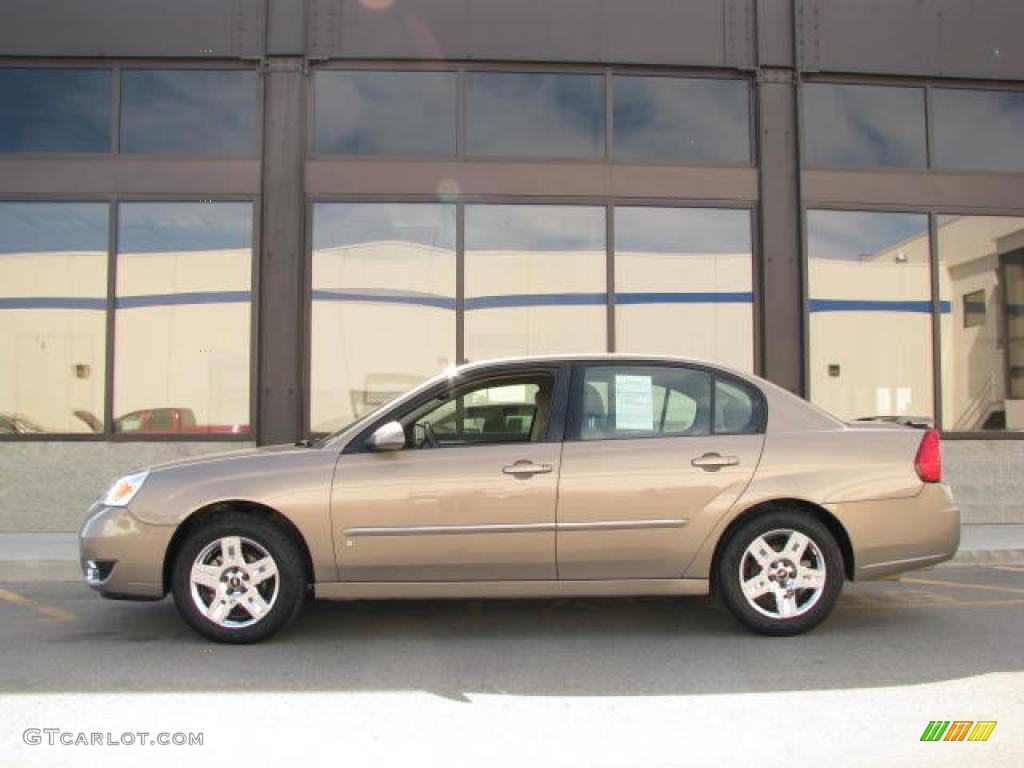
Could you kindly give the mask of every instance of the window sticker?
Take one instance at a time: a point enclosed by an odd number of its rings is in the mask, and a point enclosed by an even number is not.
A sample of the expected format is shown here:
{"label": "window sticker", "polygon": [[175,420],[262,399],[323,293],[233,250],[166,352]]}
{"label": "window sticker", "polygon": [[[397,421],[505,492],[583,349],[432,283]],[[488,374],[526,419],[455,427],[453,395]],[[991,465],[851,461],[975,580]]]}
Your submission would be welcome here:
{"label": "window sticker", "polygon": [[652,377],[637,375],[615,375],[615,409],[617,430],[653,430],[653,406]]}

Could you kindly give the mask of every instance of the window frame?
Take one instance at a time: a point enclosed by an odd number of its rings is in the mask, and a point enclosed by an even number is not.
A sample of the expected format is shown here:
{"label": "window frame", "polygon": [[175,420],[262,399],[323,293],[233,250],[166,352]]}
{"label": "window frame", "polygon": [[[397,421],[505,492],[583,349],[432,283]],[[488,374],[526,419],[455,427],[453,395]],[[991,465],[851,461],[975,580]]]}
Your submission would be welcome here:
{"label": "window frame", "polygon": [[[573,366],[564,442],[597,443],[608,441],[665,439],[702,439],[751,435],[764,435],[767,429],[768,413],[767,400],[761,388],[741,377],[713,366],[687,362],[677,362],[665,359],[624,357],[611,359],[574,360]],[[631,368],[635,367],[673,368],[708,373],[710,391],[708,432],[704,434],[667,434],[655,433],[644,435],[613,435],[600,438],[582,439],[582,411],[583,389],[588,368]],[[715,406],[717,382],[723,380],[749,393],[755,403],[756,415],[755,429],[745,432],[716,432],[715,427]]]}

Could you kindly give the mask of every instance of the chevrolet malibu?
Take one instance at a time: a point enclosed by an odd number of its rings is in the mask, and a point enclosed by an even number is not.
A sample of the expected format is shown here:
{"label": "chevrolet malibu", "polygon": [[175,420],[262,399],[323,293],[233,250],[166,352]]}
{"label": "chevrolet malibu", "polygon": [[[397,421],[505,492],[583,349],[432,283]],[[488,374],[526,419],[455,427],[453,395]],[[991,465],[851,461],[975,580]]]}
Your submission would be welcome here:
{"label": "chevrolet malibu", "polygon": [[767,635],[795,635],[817,626],[833,609],[845,580],[874,579],[951,559],[959,543],[959,512],[942,478],[938,433],[883,423],[844,423],[764,380],[703,363],[675,358],[603,355],[571,358],[526,358],[471,364],[448,371],[319,441],[186,459],[145,469],[121,478],[94,504],[80,534],[81,558],[86,582],[108,598],[160,599],[170,592],[184,621],[213,642],[248,643],[265,639],[295,619],[307,597],[342,600],[400,598],[484,598],[716,594],[740,624]]}

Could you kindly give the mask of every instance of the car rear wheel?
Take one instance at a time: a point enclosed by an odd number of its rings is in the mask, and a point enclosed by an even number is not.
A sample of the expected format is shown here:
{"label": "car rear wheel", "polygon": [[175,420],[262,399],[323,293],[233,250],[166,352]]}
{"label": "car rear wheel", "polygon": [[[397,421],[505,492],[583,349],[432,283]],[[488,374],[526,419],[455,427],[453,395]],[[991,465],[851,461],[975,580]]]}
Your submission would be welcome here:
{"label": "car rear wheel", "polygon": [[189,535],[177,553],[172,574],[172,590],[176,606],[185,621],[200,634],[215,642],[243,644],[264,640],[292,621],[300,612],[306,592],[307,576],[301,552],[292,537],[278,526],[263,519],[239,514],[231,514],[201,527]]}
{"label": "car rear wheel", "polygon": [[717,591],[727,608],[740,623],[759,633],[777,636],[793,635],[808,631],[823,621],[832,610],[841,592],[844,575],[842,556],[834,538],[825,526],[808,515],[791,511],[775,511],[754,518],[741,526],[730,536],[718,561],[715,576]]}

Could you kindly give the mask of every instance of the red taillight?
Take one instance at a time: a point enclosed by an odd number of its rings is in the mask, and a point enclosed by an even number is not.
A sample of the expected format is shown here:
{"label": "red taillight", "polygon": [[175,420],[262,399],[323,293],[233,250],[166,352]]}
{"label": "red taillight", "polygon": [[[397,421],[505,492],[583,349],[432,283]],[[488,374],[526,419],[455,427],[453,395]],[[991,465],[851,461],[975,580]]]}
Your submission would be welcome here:
{"label": "red taillight", "polygon": [[924,482],[941,482],[942,476],[941,447],[939,431],[934,430],[927,430],[921,442],[915,460],[915,469],[920,479]]}

